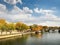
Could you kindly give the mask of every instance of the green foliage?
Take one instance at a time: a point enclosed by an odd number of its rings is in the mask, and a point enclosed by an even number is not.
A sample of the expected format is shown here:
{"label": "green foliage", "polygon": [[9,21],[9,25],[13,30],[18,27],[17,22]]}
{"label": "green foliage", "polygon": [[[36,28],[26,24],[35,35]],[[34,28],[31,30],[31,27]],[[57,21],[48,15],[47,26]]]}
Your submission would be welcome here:
{"label": "green foliage", "polygon": [[13,23],[9,23],[11,24],[8,24],[8,30],[14,30],[15,29],[15,25]]}
{"label": "green foliage", "polygon": [[29,29],[29,28],[30,27],[25,24],[19,22],[17,23],[16,24],[15,28],[16,26],[16,30],[21,31]]}

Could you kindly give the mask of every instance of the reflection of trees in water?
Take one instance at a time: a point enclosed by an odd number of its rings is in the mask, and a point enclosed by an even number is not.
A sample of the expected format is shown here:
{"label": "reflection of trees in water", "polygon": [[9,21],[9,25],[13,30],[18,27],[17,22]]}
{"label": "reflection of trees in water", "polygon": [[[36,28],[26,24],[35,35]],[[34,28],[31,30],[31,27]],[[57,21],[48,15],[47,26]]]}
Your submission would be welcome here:
{"label": "reflection of trees in water", "polygon": [[42,38],[43,33],[42,35],[42,33],[37,33],[39,34],[31,34],[31,38],[32,37]]}
{"label": "reflection of trees in water", "polygon": [[40,33],[38,34],[33,34],[29,35],[31,34],[23,35],[22,37],[18,37],[18,38],[8,40],[0,41],[0,45],[26,45],[27,40],[29,37],[33,37],[40,38],[42,37],[42,34]]}
{"label": "reflection of trees in water", "polygon": [[3,41],[0,42],[0,45],[25,45],[26,44],[26,40],[28,36],[26,34],[25,36],[19,37],[18,38],[9,40]]}

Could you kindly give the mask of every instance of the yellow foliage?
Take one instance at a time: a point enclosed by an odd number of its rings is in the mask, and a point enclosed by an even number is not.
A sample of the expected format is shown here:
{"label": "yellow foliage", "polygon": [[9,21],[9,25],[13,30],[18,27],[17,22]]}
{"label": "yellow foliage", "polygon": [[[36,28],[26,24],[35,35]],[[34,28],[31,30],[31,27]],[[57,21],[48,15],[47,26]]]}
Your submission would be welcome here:
{"label": "yellow foliage", "polygon": [[4,19],[0,19],[0,23],[2,24],[6,23]]}

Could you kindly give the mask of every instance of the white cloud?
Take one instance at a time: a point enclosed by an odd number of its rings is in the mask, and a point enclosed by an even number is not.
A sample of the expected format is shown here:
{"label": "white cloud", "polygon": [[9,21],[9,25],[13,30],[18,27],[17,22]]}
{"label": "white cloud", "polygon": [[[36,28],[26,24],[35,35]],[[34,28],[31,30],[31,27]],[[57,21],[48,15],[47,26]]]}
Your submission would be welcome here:
{"label": "white cloud", "polygon": [[41,8],[41,9],[36,8],[33,10],[37,13],[48,14],[50,14],[54,12],[53,10],[46,10]]}
{"label": "white cloud", "polygon": [[39,23],[44,26],[44,25],[49,26],[60,26],[60,22],[48,21],[47,21],[43,23]]}
{"label": "white cloud", "polygon": [[6,11],[6,6],[1,4],[0,5],[0,13],[2,13]]}
{"label": "white cloud", "polygon": [[[31,17],[31,13],[32,13],[34,12],[27,7],[24,7],[23,10],[19,8],[16,6],[14,6],[14,9],[9,13],[12,14],[13,17],[11,18],[14,20],[18,20],[23,21],[27,20]],[[24,9],[27,8],[26,10]],[[29,13],[28,14],[28,12],[29,12]]]}
{"label": "white cloud", "polygon": [[56,12],[52,10],[48,10],[35,8],[34,11],[37,13],[39,13],[43,15],[44,16],[40,16],[40,18],[45,19],[50,19],[48,20],[52,19],[52,20],[57,18],[57,16],[53,14]]}
{"label": "white cloud", "polygon": [[18,3],[22,4],[22,1],[20,0],[4,0],[4,2],[14,5]]}
{"label": "white cloud", "polygon": [[[24,7],[23,11],[22,9],[18,8],[17,6],[14,6],[14,7],[12,11],[7,11],[7,9],[5,8],[5,5],[2,5],[4,8],[1,8],[4,9],[4,10],[1,12],[1,10],[0,10],[1,13],[0,13],[0,18],[3,18],[10,21],[16,22],[15,21],[25,21],[25,20],[30,20],[31,19],[31,13],[33,13],[33,11],[27,7]],[[27,11],[24,9],[27,8]],[[27,13],[28,11],[29,13]],[[1,6],[0,7],[1,7]],[[5,9],[4,8],[5,8]],[[5,10],[5,11],[4,11]]]}
{"label": "white cloud", "polygon": [[[45,14],[38,17],[34,17],[32,16],[33,10],[32,10],[27,7],[23,7],[23,9],[21,9],[16,6],[15,5],[12,11],[7,11],[6,6],[1,4],[0,5],[0,18],[3,18],[11,22],[14,22],[21,21],[29,25],[32,24],[38,24],[42,25],[55,26],[60,26],[60,18],[59,18],[55,15],[54,14],[55,11],[51,10],[47,10],[41,9],[37,10],[36,14],[38,12],[42,14]],[[35,9],[34,8],[34,10],[35,10]]]}
{"label": "white cloud", "polygon": [[32,13],[34,12],[27,7],[23,7],[23,11],[26,13]]}
{"label": "white cloud", "polygon": [[48,10],[35,8],[34,10],[37,14],[38,13],[43,15],[38,18],[40,19],[45,22],[39,23],[43,25],[54,26],[60,26],[59,22],[60,24],[60,18],[57,18],[59,17],[53,14],[57,11],[52,10]]}

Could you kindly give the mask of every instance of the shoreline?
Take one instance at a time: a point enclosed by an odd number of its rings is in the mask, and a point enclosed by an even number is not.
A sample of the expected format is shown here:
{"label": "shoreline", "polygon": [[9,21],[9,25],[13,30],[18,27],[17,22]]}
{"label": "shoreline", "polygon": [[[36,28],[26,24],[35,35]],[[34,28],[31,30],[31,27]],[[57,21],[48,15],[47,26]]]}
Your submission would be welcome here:
{"label": "shoreline", "polygon": [[27,32],[25,33],[18,33],[14,34],[4,35],[0,36],[0,40],[3,39],[15,37],[20,36],[22,36],[26,34],[34,33],[36,32]]}

